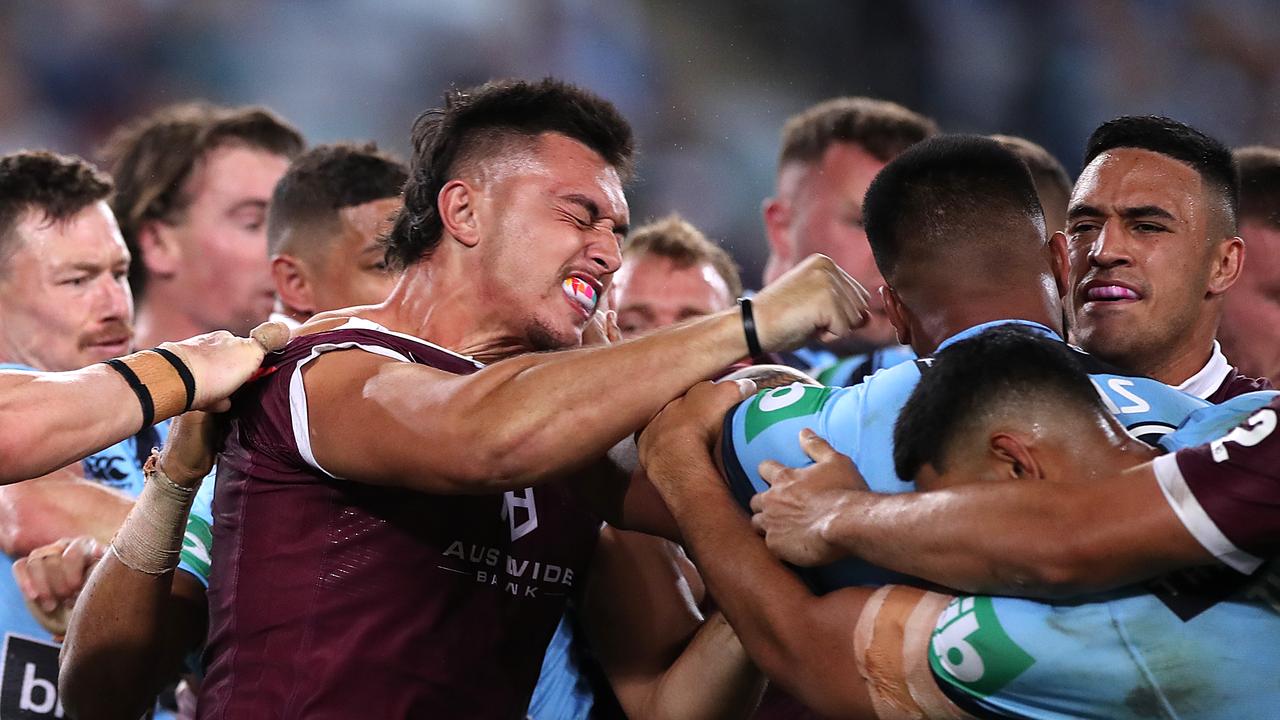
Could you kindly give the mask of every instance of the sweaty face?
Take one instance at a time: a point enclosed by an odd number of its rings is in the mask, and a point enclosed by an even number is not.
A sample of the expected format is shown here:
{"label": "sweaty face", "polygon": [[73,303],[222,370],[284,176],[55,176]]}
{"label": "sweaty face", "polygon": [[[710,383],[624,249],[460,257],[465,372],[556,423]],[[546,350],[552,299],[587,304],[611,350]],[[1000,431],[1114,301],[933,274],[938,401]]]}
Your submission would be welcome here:
{"label": "sweaty face", "polygon": [[1118,149],[1100,155],[1083,171],[1073,194],[1067,222],[1070,296],[1074,340],[1087,350],[1129,370],[1152,373],[1172,357],[1197,352],[1187,344],[1201,342],[1204,327],[1217,321],[1206,302],[1214,252],[1209,235],[1211,207],[1199,174],[1189,166],[1157,153],[1134,149]]}
{"label": "sweaty face", "polygon": [[1240,279],[1225,295],[1223,316],[1218,336],[1228,359],[1246,375],[1268,377],[1275,383],[1280,381],[1280,226],[1257,221],[1248,221],[1241,224],[1240,233],[1246,243],[1246,258]]}
{"label": "sweaty face", "polygon": [[378,240],[391,226],[393,214],[402,206],[402,199],[397,197],[382,199],[339,210],[340,234],[332,240],[325,255],[308,264],[315,267],[311,280],[312,296],[315,306],[311,311],[317,313],[347,307],[376,304],[385,300],[395,283],[398,276],[389,272],[384,261],[384,251]]}
{"label": "sweaty face", "polygon": [[63,222],[50,222],[39,212],[27,212],[14,229],[14,250],[0,275],[0,351],[6,359],[48,371],[73,370],[129,352],[132,336],[132,301],[127,275],[130,258],[113,215],[103,201],[90,206]]}
{"label": "sweaty face", "polygon": [[483,166],[479,182],[481,196],[476,209],[485,276],[475,278],[475,302],[485,302],[504,316],[503,324],[537,350],[572,347],[580,344],[583,327],[594,313],[620,263],[620,243],[626,234],[629,212],[617,171],[593,150],[562,135],[547,132],[516,156],[503,158]]}
{"label": "sweaty face", "polygon": [[779,195],[786,199],[790,209],[787,233],[793,256],[788,261],[788,268],[812,253],[821,253],[830,257],[873,295],[871,321],[856,336],[861,342],[879,346],[895,343],[895,333],[878,298],[878,288],[884,284],[868,243],[862,213],[862,205],[867,189],[876,175],[885,164],[855,144],[837,143],[829,147],[817,164],[784,169],[779,181]]}
{"label": "sweaty face", "polygon": [[704,263],[681,267],[667,257],[647,253],[627,257],[614,279],[614,298],[619,328],[626,337],[641,335],[656,329],[728,308],[733,304],[727,284],[710,264]]}
{"label": "sweaty face", "polygon": [[227,329],[242,335],[267,318],[274,304],[274,289],[267,252],[266,211],[274,186],[288,167],[288,158],[240,145],[226,145],[210,151],[194,170],[186,188],[193,201],[175,226],[180,255],[175,279],[183,290],[178,300],[184,312],[206,330]]}

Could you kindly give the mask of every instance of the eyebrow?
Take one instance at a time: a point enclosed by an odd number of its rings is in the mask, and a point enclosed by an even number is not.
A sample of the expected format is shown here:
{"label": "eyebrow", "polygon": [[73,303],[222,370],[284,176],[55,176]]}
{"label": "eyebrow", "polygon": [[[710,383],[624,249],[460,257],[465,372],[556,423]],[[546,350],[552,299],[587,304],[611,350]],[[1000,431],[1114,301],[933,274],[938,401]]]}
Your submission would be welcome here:
{"label": "eyebrow", "polygon": [[[603,216],[598,205],[592,198],[576,193],[571,193],[561,196],[563,199],[583,207],[589,214],[593,222]],[[629,232],[630,226],[625,223],[615,223],[613,233],[621,235],[625,237]]]}
{"label": "eyebrow", "polygon": [[[1122,218],[1131,219],[1145,217],[1154,217],[1174,221],[1178,220],[1170,212],[1156,205],[1146,205],[1119,209],[1119,214]],[[1070,221],[1083,217],[1094,217],[1107,214],[1098,208],[1090,205],[1078,205],[1071,207],[1066,218]]]}
{"label": "eyebrow", "polygon": [[257,199],[246,199],[238,202],[233,205],[227,210],[227,214],[234,214],[244,209],[250,208],[255,209],[265,209],[268,205],[268,201]]}

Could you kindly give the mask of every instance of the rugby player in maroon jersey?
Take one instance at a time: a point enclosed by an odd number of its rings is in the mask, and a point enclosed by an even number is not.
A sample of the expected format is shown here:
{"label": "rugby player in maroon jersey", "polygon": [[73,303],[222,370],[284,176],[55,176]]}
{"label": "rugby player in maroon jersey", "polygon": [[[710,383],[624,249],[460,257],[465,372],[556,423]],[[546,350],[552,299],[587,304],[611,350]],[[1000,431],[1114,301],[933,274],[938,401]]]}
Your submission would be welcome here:
{"label": "rugby player in maroon jersey", "polygon": [[1086,166],[1076,184],[1068,210],[1067,229],[1052,241],[1065,244],[1070,262],[1070,293],[1064,298],[1070,306],[1072,339],[1088,352],[1129,371],[1142,373],[1216,404],[1244,392],[1270,388],[1268,381],[1244,377],[1229,363],[1215,339],[1223,313],[1224,297],[1240,276],[1245,259],[1244,242],[1237,236],[1238,184],[1231,152],[1218,141],[1181,122],[1161,117],[1119,117],[1100,126],[1090,138],[1085,155]]}
{"label": "rugby player in maroon jersey", "polygon": [[[511,717],[522,714],[545,647],[568,594],[580,587],[602,517],[634,526],[654,494],[602,460],[607,450],[639,428],[671,398],[750,352],[741,314],[733,309],[628,343],[564,353],[529,353],[577,346],[619,261],[618,244],[629,218],[621,187],[630,165],[630,130],[610,105],[569,85],[498,83],[451,96],[444,111],[424,115],[415,128],[415,155],[403,211],[388,242],[388,259],[405,274],[385,304],[320,315],[267,364],[268,375],[238,395],[215,496],[215,554],[209,591],[211,625],[200,717],[348,717],[353,716]],[[818,336],[841,336],[866,318],[866,293],[824,257],[805,262],[755,299],[754,327],[763,351],[794,347]],[[689,644],[720,660],[688,664],[710,674],[688,684],[690,701],[737,696],[755,679],[736,640],[722,624],[710,624]]]}

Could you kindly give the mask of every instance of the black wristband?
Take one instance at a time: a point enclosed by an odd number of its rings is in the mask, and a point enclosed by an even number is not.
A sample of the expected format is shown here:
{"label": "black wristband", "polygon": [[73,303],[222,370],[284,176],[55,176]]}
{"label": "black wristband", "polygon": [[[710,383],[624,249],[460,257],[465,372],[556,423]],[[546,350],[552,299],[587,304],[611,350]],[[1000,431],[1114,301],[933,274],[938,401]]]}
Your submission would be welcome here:
{"label": "black wristband", "polygon": [[106,364],[121,375],[136,395],[142,412],[142,424],[139,432],[148,428],[154,424],[154,403],[149,390],[140,380],[134,371],[121,360],[113,358],[105,361]]}
{"label": "black wristband", "polygon": [[741,309],[741,318],[749,355],[753,358],[759,358],[763,356],[763,351],[758,338],[753,312],[751,298],[741,297],[737,301]]}
{"label": "black wristband", "polygon": [[195,380],[189,368],[175,353],[163,348],[158,347],[150,349],[170,363],[178,374],[184,385],[186,392],[186,401],[183,412],[189,411],[193,405],[195,397]]}

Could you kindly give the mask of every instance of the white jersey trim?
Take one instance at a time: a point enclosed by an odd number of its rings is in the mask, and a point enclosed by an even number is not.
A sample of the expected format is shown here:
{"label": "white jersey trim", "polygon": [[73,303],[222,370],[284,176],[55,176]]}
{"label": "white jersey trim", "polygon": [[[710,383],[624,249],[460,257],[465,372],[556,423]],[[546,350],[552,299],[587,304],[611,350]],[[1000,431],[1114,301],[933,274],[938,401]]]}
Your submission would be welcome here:
{"label": "white jersey trim", "polygon": [[1232,369],[1221,349],[1219,342],[1214,340],[1213,349],[1210,359],[1201,370],[1177,386],[1179,390],[1203,399],[1207,399],[1217,391],[1226,379]]}
{"label": "white jersey trim", "polygon": [[290,381],[289,396],[292,431],[299,454],[306,463],[329,476],[339,480],[338,477],[321,466],[315,458],[309,434],[309,422],[307,398],[302,372],[304,366],[326,352],[356,348],[374,354],[402,362],[412,362],[410,358],[394,350],[381,346],[364,344],[353,341],[336,343],[323,343],[312,347],[310,354],[295,366]]}
{"label": "white jersey trim", "polygon": [[382,325],[366,319],[352,316],[343,324],[326,332],[347,329],[360,329],[371,330],[400,338],[424,345],[466,361],[479,368],[483,368],[484,364],[469,356],[461,354],[418,337],[411,335],[390,330]]}
{"label": "white jersey trim", "polygon": [[1225,535],[1204,509],[1187,484],[1178,465],[1176,455],[1172,453],[1155,458],[1152,466],[1162,493],[1179,519],[1200,544],[1220,561],[1241,573],[1250,574],[1263,564],[1263,560],[1237,547]]}

